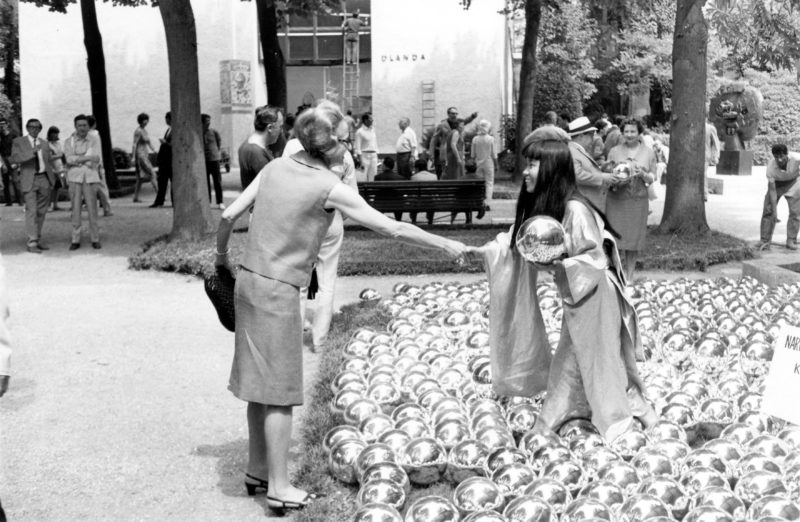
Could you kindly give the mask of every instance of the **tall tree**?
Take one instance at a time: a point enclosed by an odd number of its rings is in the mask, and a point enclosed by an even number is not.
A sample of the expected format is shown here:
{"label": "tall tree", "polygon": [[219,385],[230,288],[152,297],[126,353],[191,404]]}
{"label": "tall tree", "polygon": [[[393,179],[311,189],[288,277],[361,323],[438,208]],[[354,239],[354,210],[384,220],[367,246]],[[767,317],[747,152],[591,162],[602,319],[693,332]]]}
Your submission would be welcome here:
{"label": "tall tree", "polygon": [[516,121],[517,136],[516,161],[516,167],[511,180],[515,183],[521,181],[526,162],[522,152],[522,139],[532,131],[533,127],[534,98],[536,86],[537,61],[536,56],[542,9],[542,0],[525,0],[524,4],[525,22],[525,34],[523,42],[518,95]]}
{"label": "tall tree", "polygon": [[80,5],[84,36],[84,43],[87,53],[87,65],[91,94],[92,112],[96,120],[97,126],[101,141],[106,178],[106,182],[110,190],[119,189],[119,183],[116,176],[113,158],[110,128],[105,60],[102,39],[97,19],[95,0],[80,0]]}
{"label": "tall tree", "polygon": [[173,181],[175,189],[172,238],[198,238],[215,230],[207,200],[206,177],[202,128],[199,116],[201,112],[200,100],[196,29],[195,20],[190,0],[169,0],[159,2],[158,6],[165,28],[170,76],[170,101],[172,116]]}
{"label": "tall tree", "polygon": [[18,29],[18,5],[16,0],[0,0],[0,55],[5,64],[4,69],[3,88],[0,94],[0,110],[9,120],[15,130],[20,132],[21,128],[20,93],[18,68],[19,64]]}
{"label": "tall tree", "polygon": [[279,15],[275,0],[256,0],[259,36],[264,63],[268,104],[275,106],[286,108],[287,104],[286,65],[283,53],[280,47],[278,36]]}
{"label": "tall tree", "polygon": [[667,189],[663,217],[657,231],[664,233],[694,234],[708,232],[703,197],[703,180],[705,169],[705,147],[698,144],[705,143],[705,117],[707,68],[706,53],[708,37],[708,26],[702,11],[704,0],[677,0],[672,59],[673,83],[673,96],[670,132],[670,148]]}

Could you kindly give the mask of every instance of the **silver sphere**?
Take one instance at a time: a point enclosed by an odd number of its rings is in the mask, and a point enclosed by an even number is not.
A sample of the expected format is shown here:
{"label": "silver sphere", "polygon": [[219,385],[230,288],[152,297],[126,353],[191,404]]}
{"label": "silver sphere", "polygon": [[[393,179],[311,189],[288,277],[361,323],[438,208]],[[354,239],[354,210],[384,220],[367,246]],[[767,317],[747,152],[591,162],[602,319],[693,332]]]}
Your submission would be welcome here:
{"label": "silver sphere", "polygon": [[706,467],[696,467],[684,471],[679,480],[680,485],[686,490],[687,494],[691,495],[695,494],[703,489],[714,486],[725,487],[729,487],[729,483],[724,475],[718,471],[714,469]]}
{"label": "silver sphere", "polygon": [[634,467],[628,463],[621,461],[618,461],[609,463],[602,467],[597,472],[597,478],[601,480],[607,480],[620,487],[627,492],[631,492],[638,486],[640,479]]}
{"label": "silver sphere", "polygon": [[567,506],[561,518],[561,522],[581,522],[591,520],[603,520],[613,522],[615,519],[610,508],[598,500],[586,497],[582,497],[575,500]]}
{"label": "silver sphere", "polygon": [[365,441],[354,439],[345,439],[336,444],[331,451],[328,458],[329,470],[334,477],[343,482],[349,484],[354,484],[358,481],[359,477],[356,466],[356,462],[361,452],[366,446]]}
{"label": "silver sphere", "polygon": [[366,446],[360,453],[356,461],[356,471],[360,479],[366,469],[375,464],[384,463],[396,463],[397,459],[393,450],[389,445],[382,443],[373,443]]}
{"label": "silver sphere", "polygon": [[565,232],[560,222],[548,216],[534,216],[525,221],[520,227],[516,239],[516,246],[518,251],[524,259],[530,262],[548,264],[566,255]]}
{"label": "silver sphere", "polygon": [[460,483],[455,489],[453,493],[453,502],[463,516],[470,513],[482,510],[493,510],[500,511],[505,502],[502,491],[499,486],[489,479],[484,477],[472,477]]}
{"label": "silver sphere", "polygon": [[757,522],[767,517],[777,517],[784,520],[791,521],[795,521],[800,520],[800,507],[794,502],[782,496],[765,496],[754,501],[747,512],[747,522]]}
{"label": "silver sphere", "polygon": [[397,509],[387,504],[373,503],[361,505],[354,515],[353,522],[403,522],[403,518]]}
{"label": "silver sphere", "polygon": [[458,443],[450,450],[448,454],[446,475],[449,480],[457,484],[471,477],[484,475],[484,470],[489,452],[489,449],[482,443],[474,439],[467,439]]}
{"label": "silver sphere", "polygon": [[390,462],[381,462],[368,467],[361,476],[362,483],[366,483],[370,481],[379,479],[388,480],[400,486],[405,492],[407,496],[411,489],[410,482],[406,473],[399,464]]}
{"label": "silver sphere", "polygon": [[348,439],[363,440],[362,435],[357,428],[347,425],[339,425],[329,430],[324,437],[322,443],[323,450],[325,451],[326,455],[329,455],[332,449],[340,442]]}
{"label": "silver sphere", "polygon": [[378,503],[390,505],[399,511],[402,510],[406,500],[406,493],[402,487],[394,482],[384,479],[376,479],[365,483],[361,487],[357,495],[357,503],[361,506],[371,503]]}
{"label": "silver sphere", "polygon": [[635,455],[631,462],[637,473],[642,479],[657,476],[670,476],[674,475],[675,471],[672,460],[665,454],[653,448],[644,448]]}
{"label": "silver sphere", "polygon": [[527,463],[528,459],[526,453],[518,449],[506,447],[501,447],[493,450],[490,449],[490,452],[486,459],[486,470],[488,475],[490,475],[496,470],[508,464],[515,463]]}
{"label": "silver sphere", "polygon": [[458,522],[461,518],[457,507],[448,499],[437,495],[432,495],[419,498],[410,505],[405,515],[404,522]]}
{"label": "silver sphere", "polygon": [[428,485],[440,480],[447,466],[447,453],[443,445],[436,438],[414,438],[405,446],[401,460],[402,465],[412,483],[422,485]]}
{"label": "silver sphere", "polygon": [[788,492],[786,485],[780,476],[775,474],[764,471],[753,471],[741,477],[737,482],[734,492],[737,496],[743,500],[748,507],[760,498],[772,495],[782,495]]}
{"label": "silver sphere", "polygon": [[558,513],[562,513],[568,504],[572,502],[573,498],[572,494],[564,484],[558,480],[547,477],[543,477],[533,481],[523,490],[522,494],[526,496],[532,496],[544,500]]}
{"label": "silver sphere", "polygon": [[624,502],[620,508],[620,522],[638,522],[648,520],[657,517],[670,517],[670,512],[669,507],[661,500],[653,495],[643,494],[637,494],[630,497]]}
{"label": "silver sphere", "polygon": [[506,520],[524,522],[555,522],[557,517],[553,509],[548,503],[541,499],[528,495],[524,495],[511,500],[503,511],[503,514]]}
{"label": "silver sphere", "polygon": [[512,498],[519,495],[525,488],[535,480],[536,474],[529,465],[521,463],[509,463],[499,468],[492,473],[491,479],[500,489],[505,496]]}
{"label": "silver sphere", "polygon": [[736,520],[743,520],[746,510],[744,502],[729,489],[724,487],[709,487],[703,489],[696,493],[691,502],[691,507],[694,508],[706,506],[711,507],[725,511]]}
{"label": "silver sphere", "polygon": [[508,520],[506,517],[496,511],[490,510],[483,510],[472,513],[462,520],[462,522],[507,522]]}
{"label": "silver sphere", "polygon": [[721,509],[710,506],[701,506],[692,510],[684,517],[683,522],[734,522],[734,519],[731,514]]}
{"label": "silver sphere", "polygon": [[615,509],[623,503],[625,499],[625,492],[621,487],[607,480],[595,480],[587,484],[580,492],[579,497],[583,497],[598,500],[610,508]]}

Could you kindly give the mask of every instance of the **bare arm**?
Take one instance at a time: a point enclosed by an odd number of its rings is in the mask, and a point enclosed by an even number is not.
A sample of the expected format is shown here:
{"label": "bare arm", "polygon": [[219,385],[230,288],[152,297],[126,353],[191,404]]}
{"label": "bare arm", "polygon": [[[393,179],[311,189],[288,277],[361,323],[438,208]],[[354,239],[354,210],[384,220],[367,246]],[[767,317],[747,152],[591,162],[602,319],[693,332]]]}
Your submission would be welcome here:
{"label": "bare arm", "polygon": [[215,266],[224,266],[233,271],[228,258],[228,242],[236,220],[254,204],[260,183],[261,172],[259,173],[238,198],[222,213],[216,236],[216,245]]}
{"label": "bare arm", "polygon": [[421,229],[408,223],[400,222],[390,219],[367,204],[365,200],[359,196],[357,192],[343,184],[337,184],[331,191],[325,204],[325,208],[335,208],[354,221],[381,234],[407,243],[426,248],[439,249],[445,252],[453,258],[457,258],[465,252],[465,247],[463,243],[425,232]]}

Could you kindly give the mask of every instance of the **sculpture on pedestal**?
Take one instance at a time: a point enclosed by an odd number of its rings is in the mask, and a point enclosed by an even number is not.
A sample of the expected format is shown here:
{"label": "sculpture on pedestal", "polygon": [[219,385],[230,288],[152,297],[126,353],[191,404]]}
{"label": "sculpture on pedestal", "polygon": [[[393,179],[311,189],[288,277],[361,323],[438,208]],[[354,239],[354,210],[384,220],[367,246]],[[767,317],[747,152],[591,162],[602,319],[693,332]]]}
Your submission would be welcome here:
{"label": "sculpture on pedestal", "polygon": [[710,102],[709,119],[715,126],[724,146],[717,169],[717,174],[730,174],[747,175],[751,174],[753,153],[747,149],[747,143],[754,138],[763,115],[763,98],[759,90],[742,82],[736,82],[721,86]]}

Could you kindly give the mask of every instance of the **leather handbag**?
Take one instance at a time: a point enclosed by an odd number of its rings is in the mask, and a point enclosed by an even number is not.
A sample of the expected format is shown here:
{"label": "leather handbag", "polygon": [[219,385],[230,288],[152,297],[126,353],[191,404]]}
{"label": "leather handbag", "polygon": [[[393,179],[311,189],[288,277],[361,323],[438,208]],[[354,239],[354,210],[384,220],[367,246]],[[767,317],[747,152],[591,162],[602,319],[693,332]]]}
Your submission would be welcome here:
{"label": "leather handbag", "polygon": [[225,266],[217,266],[214,274],[209,275],[204,278],[204,285],[205,291],[216,311],[221,324],[229,331],[235,331],[235,318],[234,295],[235,277]]}

